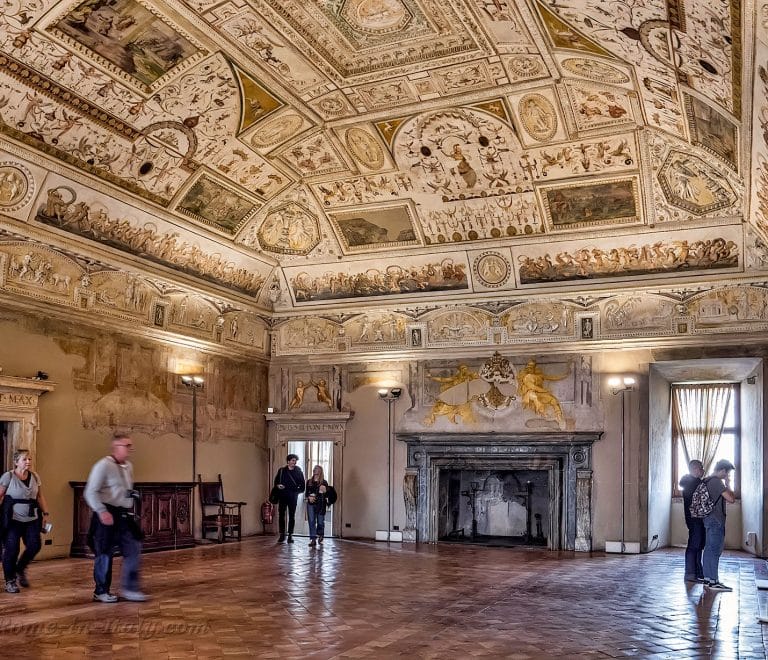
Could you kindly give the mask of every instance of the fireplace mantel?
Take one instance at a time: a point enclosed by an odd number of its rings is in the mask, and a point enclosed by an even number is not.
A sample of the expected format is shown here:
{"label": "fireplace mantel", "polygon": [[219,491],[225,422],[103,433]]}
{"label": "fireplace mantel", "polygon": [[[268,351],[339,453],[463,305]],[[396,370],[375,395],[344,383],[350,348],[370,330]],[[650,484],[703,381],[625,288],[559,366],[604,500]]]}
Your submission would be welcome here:
{"label": "fireplace mantel", "polygon": [[553,512],[552,549],[590,551],[592,540],[592,481],[591,448],[603,433],[592,431],[556,431],[548,432],[438,434],[434,433],[399,433],[395,438],[407,444],[407,465],[404,483],[407,520],[404,536],[410,540],[437,542],[438,481],[441,470],[454,469],[496,470],[541,469],[549,472],[557,499],[552,505]]}

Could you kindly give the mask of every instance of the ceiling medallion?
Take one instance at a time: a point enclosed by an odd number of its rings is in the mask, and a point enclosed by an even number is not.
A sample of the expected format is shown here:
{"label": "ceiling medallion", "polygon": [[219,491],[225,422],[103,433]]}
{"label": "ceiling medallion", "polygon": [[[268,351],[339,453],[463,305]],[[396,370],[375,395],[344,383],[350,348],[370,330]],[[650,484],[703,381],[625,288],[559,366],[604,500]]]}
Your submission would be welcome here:
{"label": "ceiling medallion", "polygon": [[6,162],[0,162],[0,209],[7,211],[14,211],[26,205],[30,200],[34,192],[34,180],[30,172],[22,170],[18,164],[13,164]]}
{"label": "ceiling medallion", "polygon": [[348,0],[344,4],[341,14],[342,18],[354,28],[372,34],[387,34],[401,31],[408,25],[412,17],[404,3],[399,0]]}
{"label": "ceiling medallion", "polygon": [[501,286],[507,282],[510,276],[511,270],[509,263],[499,254],[495,252],[487,252],[481,254],[473,264],[474,273],[483,285],[488,288],[496,288]]}

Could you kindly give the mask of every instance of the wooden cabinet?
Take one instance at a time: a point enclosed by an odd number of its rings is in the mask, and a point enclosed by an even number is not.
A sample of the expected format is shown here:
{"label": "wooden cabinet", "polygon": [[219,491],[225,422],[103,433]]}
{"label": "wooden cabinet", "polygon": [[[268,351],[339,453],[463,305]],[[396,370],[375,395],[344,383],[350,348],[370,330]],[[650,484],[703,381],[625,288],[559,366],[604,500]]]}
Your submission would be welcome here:
{"label": "wooden cabinet", "polygon": [[[145,537],[142,544],[144,552],[186,548],[194,545],[190,517],[194,482],[163,483],[159,482],[138,482],[133,486],[141,495],[141,527]],[[70,555],[74,557],[84,557],[92,554],[87,545],[87,535],[91,520],[92,513],[84,498],[85,482],[70,482],[74,495],[73,524],[73,538]]]}

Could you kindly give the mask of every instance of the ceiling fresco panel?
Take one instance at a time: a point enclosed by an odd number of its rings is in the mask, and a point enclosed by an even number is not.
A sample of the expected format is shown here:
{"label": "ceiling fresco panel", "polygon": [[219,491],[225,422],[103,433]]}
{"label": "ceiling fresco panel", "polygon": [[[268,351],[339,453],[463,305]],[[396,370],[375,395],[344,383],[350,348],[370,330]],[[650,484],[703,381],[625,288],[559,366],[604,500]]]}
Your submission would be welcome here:
{"label": "ceiling fresco panel", "polygon": [[[757,39],[756,63],[758,73],[754,81],[754,113],[761,130],[754,130],[752,137],[752,150],[753,158],[751,175],[752,179],[750,209],[749,217],[764,240],[768,240],[768,36],[763,40]],[[765,15],[763,19],[764,35],[768,33],[768,11],[764,5]]]}
{"label": "ceiling fresco panel", "polygon": [[577,183],[564,183],[549,187],[543,186],[537,189],[545,215],[545,221],[551,231],[563,231],[603,225],[630,224],[643,224],[643,211],[639,195],[639,181],[637,177],[624,177],[611,179],[581,181]]}
{"label": "ceiling fresco panel", "polygon": [[[54,304],[134,318],[141,325],[249,350],[246,316],[215,296],[249,301],[267,315],[294,310],[307,314],[370,307],[473,299],[498,316],[514,290],[596,290],[664,279],[700,285],[714,279],[759,277],[768,265],[768,108],[767,13],[758,6],[755,23],[738,0],[713,5],[692,0],[550,0],[334,0],[310,4],[298,0],[70,0],[11,0],[0,13],[0,209],[6,221],[2,231],[21,230],[59,250],[70,241],[79,253],[114,258],[116,266],[99,261],[105,288],[166,276],[199,287],[200,309],[164,287],[138,298],[141,308],[118,311],[75,288],[74,275],[29,256],[41,279],[16,282],[19,296],[43,295]],[[520,318],[489,333],[482,341],[536,342],[536,337],[582,340],[582,318],[546,305],[521,309]],[[379,331],[371,316],[367,333],[359,323],[346,336],[341,321],[319,345],[335,352],[363,351],[397,327],[391,350],[432,347],[427,324],[378,319]],[[685,329],[653,326],[656,334],[694,332],[695,323],[683,319]],[[751,177],[751,211],[745,207],[745,174]],[[138,272],[124,274],[122,251]],[[754,103],[742,115],[742,88]]]}
{"label": "ceiling fresco panel", "polygon": [[187,34],[182,33],[177,26],[170,24],[151,4],[133,0],[88,0],[75,4],[63,4],[64,10],[48,20],[47,31],[78,52],[92,58],[97,64],[146,93],[161,87],[170,77],[177,74],[205,55],[206,51]]}
{"label": "ceiling fresco panel", "polygon": [[413,209],[407,204],[392,204],[387,206],[364,207],[349,211],[328,213],[332,225],[345,252],[376,251],[382,249],[403,247],[422,244],[415,225]]}

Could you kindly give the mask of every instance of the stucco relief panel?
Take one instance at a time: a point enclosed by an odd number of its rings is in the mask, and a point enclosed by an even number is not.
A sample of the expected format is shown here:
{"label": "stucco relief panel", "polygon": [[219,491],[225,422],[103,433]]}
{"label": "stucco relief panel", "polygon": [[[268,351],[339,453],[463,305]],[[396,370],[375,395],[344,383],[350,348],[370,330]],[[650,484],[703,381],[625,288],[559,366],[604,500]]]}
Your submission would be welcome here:
{"label": "stucco relief panel", "polygon": [[535,338],[539,341],[555,341],[574,336],[575,332],[573,309],[562,303],[555,301],[549,302],[535,302],[518,305],[503,314],[500,323],[506,327],[508,336],[512,340],[527,338]]}
{"label": "stucco relief panel", "polygon": [[672,334],[676,332],[674,317],[681,314],[679,307],[672,301],[652,295],[622,295],[613,297],[600,305],[600,337],[648,336],[662,334]]}
{"label": "stucco relief panel", "polygon": [[337,348],[336,340],[339,335],[340,326],[324,319],[316,318],[304,318],[285,322],[276,328],[277,340],[276,348],[279,354],[304,354],[314,352],[335,352]]}
{"label": "stucco relief panel", "polygon": [[687,313],[695,319],[696,331],[730,332],[736,328],[753,332],[768,329],[768,290],[763,286],[726,287],[707,292],[693,297],[687,301],[685,306]]}
{"label": "stucco relief panel", "polygon": [[486,314],[453,308],[448,310],[429,315],[426,319],[429,344],[433,346],[446,345],[465,345],[487,341],[490,324],[490,318]]}
{"label": "stucco relief panel", "polygon": [[84,271],[76,262],[46,246],[19,242],[0,242],[0,251],[4,256],[4,289],[32,298],[47,299],[62,304],[73,304],[75,291]]}
{"label": "stucco relief panel", "polygon": [[406,325],[409,319],[401,314],[389,313],[379,313],[371,312],[349,321],[344,324],[344,330],[352,348],[358,346],[373,349],[384,346],[404,346],[406,337]]}
{"label": "stucco relief panel", "polygon": [[89,275],[88,294],[92,300],[92,305],[100,314],[113,315],[127,319],[137,318],[142,319],[148,319],[151,302],[158,292],[151,287],[141,278],[127,273],[115,272],[96,272]]}

